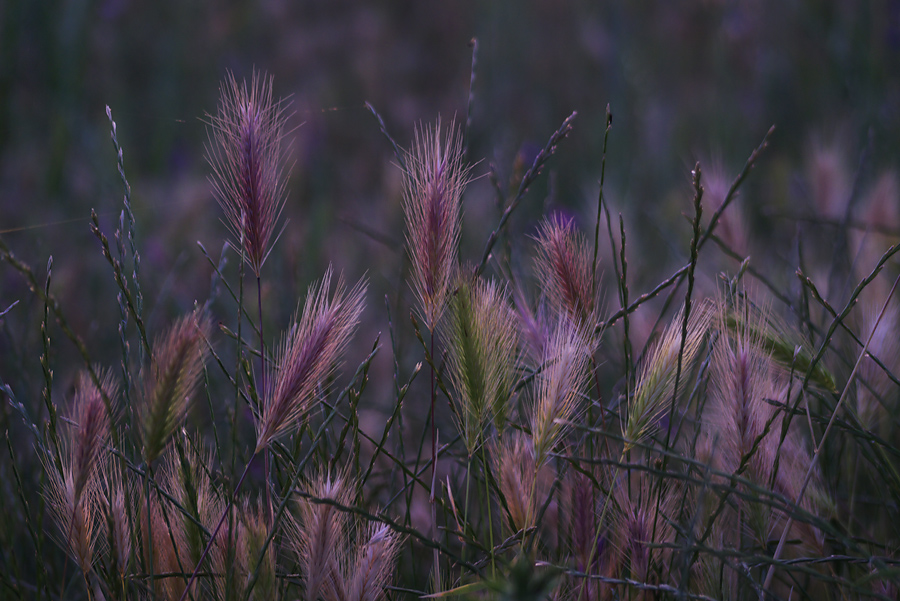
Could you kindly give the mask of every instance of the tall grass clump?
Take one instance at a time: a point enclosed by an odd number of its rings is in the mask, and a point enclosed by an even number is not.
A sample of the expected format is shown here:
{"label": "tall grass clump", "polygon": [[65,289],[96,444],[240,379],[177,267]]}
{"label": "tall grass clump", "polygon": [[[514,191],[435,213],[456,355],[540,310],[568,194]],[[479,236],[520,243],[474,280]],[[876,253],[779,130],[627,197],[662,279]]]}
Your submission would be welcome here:
{"label": "tall grass clump", "polygon": [[[68,319],[64,291],[53,277],[53,260],[40,275],[0,237],[3,276],[22,279],[31,297],[0,300],[3,337],[22,347],[22,377],[0,374],[8,441],[0,469],[0,599],[380,601],[429,598],[583,601],[674,599],[896,599],[900,569],[900,441],[897,244],[875,251],[853,229],[853,207],[817,184],[809,221],[859,245],[858,257],[831,258],[829,235],[803,234],[775,262],[747,236],[733,249],[718,225],[769,144],[771,129],[728,185],[716,174],[714,211],[707,215],[703,171],[697,163],[682,199],[688,222],[666,224],[671,257],[647,256],[631,211],[613,215],[617,200],[603,182],[612,113],[606,115],[593,241],[583,232],[584,215],[553,210],[545,217],[535,196],[545,170],[564,155],[577,115],[566,117],[529,162],[521,152],[513,166],[478,163],[477,123],[418,125],[405,151],[369,104],[401,170],[395,200],[398,253],[346,277],[304,255],[302,273],[318,274],[293,286],[273,269],[285,265],[276,242],[295,200],[287,188],[292,129],[287,101],[275,99],[273,78],[254,72],[248,84],[227,75],[216,116],[209,116],[210,216],[217,200],[231,239],[216,260],[201,245],[197,261],[211,278],[210,295],[174,309],[160,301],[141,258],[131,195],[114,121],[113,146],[126,194],[114,232],[106,234],[101,210],[90,217],[119,313],[95,317],[96,332]],[[368,296],[388,288],[386,317],[372,308]],[[462,214],[474,215],[496,223],[470,229]],[[246,301],[246,279],[256,278],[256,300]],[[96,336],[108,329],[114,342],[112,352]],[[279,343],[265,346],[272,329],[281,330]],[[481,207],[485,187],[495,196]]]}

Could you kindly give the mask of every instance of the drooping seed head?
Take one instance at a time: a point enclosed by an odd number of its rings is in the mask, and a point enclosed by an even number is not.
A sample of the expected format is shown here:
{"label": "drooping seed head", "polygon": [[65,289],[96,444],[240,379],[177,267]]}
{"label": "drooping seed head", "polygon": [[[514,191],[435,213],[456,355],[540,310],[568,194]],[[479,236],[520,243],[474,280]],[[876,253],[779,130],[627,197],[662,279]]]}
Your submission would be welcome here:
{"label": "drooping seed head", "polygon": [[207,159],[213,172],[210,178],[214,194],[225,214],[227,225],[243,250],[244,256],[257,278],[268,255],[278,219],[284,206],[286,195],[285,183],[290,173],[285,166],[288,153],[283,142],[287,117],[285,100],[273,101],[271,78],[254,71],[250,85],[245,81],[239,85],[231,73],[221,85],[218,115],[209,117],[210,132]]}
{"label": "drooping seed head", "polygon": [[443,312],[451,290],[456,264],[461,222],[461,196],[468,181],[469,169],[463,162],[461,137],[452,122],[445,139],[442,138],[441,124],[439,119],[434,128],[417,129],[413,146],[407,154],[403,204],[407,233],[407,244],[411,262],[413,288],[419,304],[419,310],[429,330],[433,332]]}
{"label": "drooping seed head", "polygon": [[333,295],[328,297],[332,273],[330,266],[320,284],[311,286],[301,316],[285,336],[277,354],[277,365],[266,381],[270,383],[263,397],[261,411],[257,424],[257,444],[255,452],[261,451],[279,435],[296,426],[310,408],[316,388],[330,375],[352,336],[362,312],[366,285],[365,279],[348,291],[340,279]]}
{"label": "drooping seed head", "polygon": [[[754,337],[762,351],[783,368],[803,375],[813,366],[812,362],[815,355],[814,348],[801,332],[786,323],[774,313],[760,308],[745,300],[737,303],[725,311],[725,326],[733,332],[743,332]],[[820,360],[815,364],[810,375],[810,382],[832,392],[837,390],[834,375],[829,371],[824,362]]]}
{"label": "drooping seed head", "polygon": [[152,362],[149,371],[145,376],[144,391],[141,401],[140,419],[144,449],[144,458],[147,463],[153,462],[162,452],[173,434],[182,423],[187,413],[203,372],[207,351],[207,345],[211,327],[209,318],[204,313],[195,312],[180,319],[158,339],[154,346]]}

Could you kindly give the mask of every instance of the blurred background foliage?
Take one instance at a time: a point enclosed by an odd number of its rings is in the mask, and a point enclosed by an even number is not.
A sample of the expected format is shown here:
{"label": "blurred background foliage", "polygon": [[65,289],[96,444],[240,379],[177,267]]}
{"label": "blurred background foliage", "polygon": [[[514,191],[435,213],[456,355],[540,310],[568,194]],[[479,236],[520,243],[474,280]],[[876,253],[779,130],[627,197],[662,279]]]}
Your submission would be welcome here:
{"label": "blurred background foliage", "polygon": [[[296,161],[284,216],[289,222],[265,270],[268,330],[281,331],[308,285],[331,261],[353,281],[365,272],[372,282],[365,326],[350,364],[366,354],[376,333],[387,329],[382,297],[392,294],[395,320],[408,330],[408,286],[400,283],[404,267],[400,170],[365,101],[377,108],[400,146],[408,146],[417,122],[466,121],[473,39],[478,40],[469,158],[478,161],[465,203],[462,258],[475,262],[500,213],[488,174],[492,164],[505,187],[571,111],[578,111],[575,128],[511,222],[510,236],[525,242],[546,209],[571,213],[585,232],[593,233],[607,103],[614,117],[607,162],[606,195],[611,209],[626,219],[631,294],[642,294],[686,260],[691,229],[682,215],[691,212],[690,170],[697,160],[703,165],[708,217],[771,124],[778,129],[719,233],[784,288],[796,288],[793,270],[800,236],[810,219],[841,219],[851,198],[876,198],[860,204],[889,235],[896,229],[898,187],[893,174],[900,152],[900,2],[819,0],[568,2],[558,0],[418,1],[266,0],[259,1],[3,0],[0,4],[0,230],[9,245],[38,271],[54,255],[54,289],[76,330],[91,341],[95,359],[114,365],[118,356],[116,286],[88,226],[90,209],[95,208],[108,235],[116,228],[122,194],[104,106],[113,108],[132,191],[150,330],[155,331],[208,295],[211,269],[194,242],[199,241],[217,259],[227,235],[207,180],[205,115],[216,111],[220,82],[228,71],[248,79],[255,67],[274,76],[276,96],[291,96],[296,129],[289,138]],[[24,373],[22,358],[39,356],[38,306],[24,302],[3,319],[0,364],[9,381]],[[0,309],[28,296],[19,276],[7,268],[0,271]],[[833,234],[827,228],[808,233],[807,253],[830,265]],[[735,270],[739,262],[723,257],[720,264],[706,264],[704,291],[713,294],[716,270]],[[527,257],[511,257],[522,279],[532,278]],[[601,241],[604,275],[612,278],[608,241]],[[618,301],[611,287],[604,300],[614,310]]]}

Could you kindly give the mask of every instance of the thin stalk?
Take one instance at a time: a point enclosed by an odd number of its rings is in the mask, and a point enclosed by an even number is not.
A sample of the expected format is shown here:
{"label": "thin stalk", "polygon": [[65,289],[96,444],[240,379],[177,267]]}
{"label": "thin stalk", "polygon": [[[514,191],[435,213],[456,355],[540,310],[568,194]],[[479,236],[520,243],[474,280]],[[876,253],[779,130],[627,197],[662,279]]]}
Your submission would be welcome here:
{"label": "thin stalk", "polygon": [[596,271],[599,241],[599,234],[602,211],[604,204],[604,200],[603,191],[604,187],[606,159],[608,136],[611,128],[612,120],[612,115],[609,104],[606,106],[606,122],[601,159],[601,172],[599,184],[599,189],[597,211],[597,218],[595,227],[594,248],[592,267],[592,282],[597,286],[596,277]]}
{"label": "thin stalk", "polygon": [[147,560],[148,573],[150,580],[149,584],[151,599],[155,600],[156,596],[155,583],[153,579],[155,575],[153,561],[153,542],[151,518],[150,485],[150,475],[151,467],[148,463],[144,472],[145,496],[146,502],[147,542],[148,554]]}
{"label": "thin stalk", "polygon": [[[261,278],[257,274],[257,290],[258,312],[259,335],[260,345],[260,398],[264,398],[266,393],[266,353],[264,341],[263,314],[262,308],[261,285]],[[264,459],[264,479],[266,514],[267,521],[271,521],[272,514],[271,499],[271,492],[269,484],[270,472],[270,457],[269,448],[263,449]]]}
{"label": "thin stalk", "polygon": [[[432,465],[432,477],[430,497],[432,524],[432,535],[434,540],[433,563],[434,593],[442,592],[441,576],[440,571],[440,559],[438,537],[437,514],[436,509],[435,496],[436,488],[435,463],[433,460]],[[433,441],[436,442],[436,432]],[[433,419],[433,411],[432,413],[432,421]]]}
{"label": "thin stalk", "polygon": [[[470,492],[470,486],[472,462],[472,458],[469,454],[467,461],[466,480],[464,501],[463,516],[466,526],[468,525],[470,521],[468,515]],[[466,555],[467,545],[464,544],[462,548],[462,557],[465,561]],[[465,526],[460,530],[465,531]]]}
{"label": "thin stalk", "polygon": [[[815,449],[802,485],[796,499],[796,506],[799,507],[809,484],[820,453],[829,434],[842,404],[846,398],[861,363],[868,353],[868,347],[871,342],[897,288],[900,283],[900,276],[898,276],[884,302],[877,319],[856,362],[843,391],[826,427],[821,439]],[[771,584],[777,562],[782,552],[790,529],[793,523],[793,515],[788,518],[781,536],[759,596],[760,601],[762,601]]]}
{"label": "thin stalk", "polygon": [[484,475],[484,487],[487,517],[488,517],[488,524],[490,549],[491,569],[491,574],[493,578],[496,572],[494,548],[495,549],[493,533],[492,518],[488,477],[488,466],[486,452],[486,445],[482,444],[482,459]]}
{"label": "thin stalk", "polygon": [[[244,307],[244,279],[245,267],[243,237],[242,231],[239,249],[239,269],[237,326],[235,375],[234,376],[235,394],[232,415],[232,436],[231,475],[235,473],[238,444],[237,443],[237,413],[239,409],[241,394],[241,390],[239,386],[241,367],[243,357],[242,330]],[[229,513],[229,538],[227,546],[229,550],[233,549],[232,537],[234,536],[234,515]],[[231,591],[234,584],[233,570],[226,570],[225,585],[225,591]],[[229,551],[229,555],[233,555],[233,551]]]}
{"label": "thin stalk", "polygon": [[[594,562],[603,526],[604,519],[606,514],[618,474],[620,469],[620,465],[616,465],[609,487],[600,516],[597,523],[597,529],[594,540],[591,546],[591,551],[586,564],[585,571],[589,574]],[[587,584],[590,578],[586,577],[582,581],[578,596],[578,598],[583,598]],[[626,460],[624,451],[621,455],[618,463],[621,464]]]}
{"label": "thin stalk", "polygon": [[[664,448],[669,450],[672,439],[672,430],[683,367],[683,357],[687,341],[689,321],[693,304],[693,293],[695,277],[695,271],[698,260],[698,245],[701,232],[702,200],[704,190],[701,183],[701,167],[698,161],[692,173],[692,183],[694,190],[694,205],[695,215],[692,223],[693,229],[690,251],[690,261],[687,276],[687,290],[685,296],[680,345],[677,361],[676,373],[669,412],[669,421],[666,433]],[[665,478],[659,478],[657,486],[656,505],[653,522],[652,535],[655,540],[662,497],[661,491]],[[669,463],[667,454],[662,460],[663,472]],[[653,553],[652,546],[648,552],[648,566]]]}
{"label": "thin stalk", "polygon": [[[438,534],[438,530],[436,509],[435,502],[436,480],[437,436],[435,415],[436,393],[436,380],[434,363],[432,359],[430,363],[431,373],[431,410],[430,414],[431,420],[432,442],[432,477],[430,498],[433,535],[436,541]],[[441,592],[441,580],[440,573],[439,552],[436,547],[433,552],[434,592],[436,593]],[[432,330],[430,344],[430,355],[433,359],[434,355],[434,344],[435,334]]]}

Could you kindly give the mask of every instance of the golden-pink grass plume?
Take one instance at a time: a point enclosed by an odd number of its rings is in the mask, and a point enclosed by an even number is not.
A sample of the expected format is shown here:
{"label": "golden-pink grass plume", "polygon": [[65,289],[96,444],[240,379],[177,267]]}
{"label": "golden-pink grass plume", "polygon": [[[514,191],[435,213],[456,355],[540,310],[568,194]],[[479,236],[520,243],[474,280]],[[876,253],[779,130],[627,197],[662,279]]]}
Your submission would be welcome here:
{"label": "golden-pink grass plume", "polygon": [[289,170],[286,166],[288,152],[284,140],[287,117],[285,100],[273,101],[272,78],[254,71],[249,87],[246,81],[239,84],[231,73],[221,85],[219,108],[216,116],[210,116],[210,142],[207,149],[207,158],[213,172],[210,178],[214,193],[225,214],[227,224],[238,244],[242,246],[245,259],[257,277],[270,251],[278,220],[287,197],[285,184]]}
{"label": "golden-pink grass plume", "polygon": [[151,365],[144,378],[144,390],[139,411],[139,422],[142,436],[144,460],[151,464],[164,450],[173,433],[180,427],[189,409],[204,370],[211,325],[209,317],[201,311],[196,311],[175,322],[154,344]]}
{"label": "golden-pink grass plume", "polygon": [[452,122],[445,137],[439,120],[434,127],[417,128],[413,145],[405,158],[406,167],[403,204],[407,233],[407,245],[411,263],[412,286],[418,301],[420,312],[429,330],[434,331],[447,303],[455,274],[461,223],[461,197],[468,180],[470,168],[464,163],[461,136]]}
{"label": "golden-pink grass plume", "polygon": [[267,379],[268,385],[262,400],[257,425],[257,442],[255,454],[264,449],[277,437],[297,425],[311,406],[317,387],[331,374],[352,336],[363,309],[366,283],[363,279],[348,291],[340,278],[333,294],[329,296],[332,272],[329,267],[320,283],[310,287],[302,313],[285,336],[278,350],[273,373]]}

